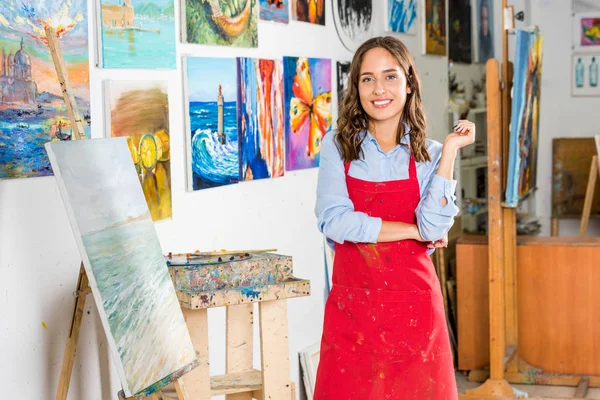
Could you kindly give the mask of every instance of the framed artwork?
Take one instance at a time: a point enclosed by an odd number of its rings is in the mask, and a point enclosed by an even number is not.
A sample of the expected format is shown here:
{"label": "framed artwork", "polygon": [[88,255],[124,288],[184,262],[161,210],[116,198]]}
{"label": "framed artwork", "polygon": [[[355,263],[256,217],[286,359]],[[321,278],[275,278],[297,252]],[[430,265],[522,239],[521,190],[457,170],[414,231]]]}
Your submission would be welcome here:
{"label": "framed artwork", "polygon": [[600,96],[600,87],[598,81],[598,65],[600,62],[600,50],[596,53],[576,53],[572,54],[571,69],[571,93],[573,97]]}
{"label": "framed artwork", "polygon": [[349,51],[353,52],[366,40],[373,36],[373,27],[372,23],[373,17],[373,0],[331,0],[333,14],[335,27],[339,38],[342,43]]}
{"label": "framed artwork", "polygon": [[425,54],[430,55],[446,56],[447,52],[446,5],[446,0],[425,0],[424,15],[424,30]]}
{"label": "framed artwork", "polygon": [[290,9],[289,5],[291,0],[260,0],[260,7],[259,16],[261,20],[266,21],[285,24],[289,24],[289,15]]}
{"label": "framed artwork", "polygon": [[476,49],[475,47],[476,62],[485,64],[487,60],[494,57],[494,25],[493,4],[493,0],[474,0],[475,4],[475,37]]}
{"label": "framed artwork", "polygon": [[341,107],[344,93],[348,86],[349,71],[351,63],[349,62],[341,62],[337,61],[336,64],[337,94],[338,104],[338,108]]}
{"label": "framed artwork", "polygon": [[326,0],[292,0],[292,19],[296,21],[306,22],[308,23],[320,25],[325,25]]}
{"label": "framed artwork", "polygon": [[449,16],[448,31],[448,37],[449,59],[453,62],[470,64],[472,61],[472,41],[471,20],[472,16],[471,9],[471,0],[449,0],[448,11]]}
{"label": "framed artwork", "polygon": [[316,382],[316,377],[318,366],[320,359],[320,342],[307,348],[300,352],[300,360],[303,373],[303,379],[308,400],[312,400],[314,396],[314,390]]}
{"label": "framed artwork", "polygon": [[537,164],[541,87],[542,65],[542,46],[543,38],[537,30],[532,32],[516,30],[516,49],[514,61],[513,93],[510,128],[508,169],[506,195],[506,203],[512,207],[517,207],[520,200],[537,186]]}
{"label": "framed artwork", "polygon": [[600,52],[600,11],[592,12],[572,13],[572,49],[576,52]]}
{"label": "framed artwork", "polygon": [[392,32],[416,35],[417,29],[416,29],[418,21],[418,0],[387,0],[387,21],[386,30]]}

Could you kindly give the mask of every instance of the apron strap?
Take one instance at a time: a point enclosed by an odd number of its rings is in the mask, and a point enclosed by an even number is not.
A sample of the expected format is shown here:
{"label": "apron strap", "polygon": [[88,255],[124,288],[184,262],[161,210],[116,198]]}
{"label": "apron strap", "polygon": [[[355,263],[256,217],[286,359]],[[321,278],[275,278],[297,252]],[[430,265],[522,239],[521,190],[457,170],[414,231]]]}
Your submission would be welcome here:
{"label": "apron strap", "polygon": [[350,166],[350,162],[346,162],[344,163],[345,175],[348,176],[348,174]]}
{"label": "apron strap", "polygon": [[414,156],[412,152],[410,152],[409,169],[409,179],[417,179],[416,162],[414,158]]}

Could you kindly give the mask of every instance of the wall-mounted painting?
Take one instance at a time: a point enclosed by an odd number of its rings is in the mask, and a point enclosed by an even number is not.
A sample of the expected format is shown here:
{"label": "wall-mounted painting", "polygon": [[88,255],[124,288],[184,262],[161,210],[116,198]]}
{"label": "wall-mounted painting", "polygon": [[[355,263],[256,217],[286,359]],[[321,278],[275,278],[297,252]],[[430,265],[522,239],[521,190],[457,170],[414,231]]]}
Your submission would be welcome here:
{"label": "wall-mounted painting", "polygon": [[251,180],[284,176],[284,142],[285,126],[283,100],[283,61],[276,60],[245,58],[238,58],[238,78],[239,86],[238,93],[239,113],[238,111],[240,180]]}
{"label": "wall-mounted painting", "polygon": [[325,59],[295,57],[284,57],[285,112],[286,124],[286,171],[319,167],[321,140],[331,128],[332,117],[331,110],[331,59]]}
{"label": "wall-mounted painting", "polygon": [[537,177],[537,164],[541,86],[542,66],[542,50],[543,38],[537,30],[533,32],[516,30],[516,48],[514,62],[513,93],[510,127],[509,154],[506,196],[506,203],[512,207],[517,207],[520,200],[536,187]]}
{"label": "wall-mounted painting", "polygon": [[239,142],[237,122],[237,67],[235,58],[221,58],[185,57],[184,62],[186,101],[188,121],[187,126],[187,147],[188,190],[197,190],[237,183],[239,179],[239,160],[238,156]]}
{"label": "wall-mounted painting", "polygon": [[334,22],[338,36],[343,44],[349,51],[353,52],[366,40],[373,36],[373,7],[372,0],[332,0]]}
{"label": "wall-mounted painting", "polygon": [[336,62],[336,68],[337,90],[338,108],[342,106],[343,96],[348,86],[348,80],[350,67],[351,63],[349,62]]}
{"label": "wall-mounted painting", "polygon": [[416,33],[416,28],[418,20],[418,0],[387,0],[387,30],[393,32],[415,35]]}
{"label": "wall-mounted painting", "polygon": [[257,26],[259,2],[256,0],[185,0],[181,3],[185,15],[181,17],[184,24],[182,31],[182,41],[189,43],[244,47],[258,47],[258,30]]}
{"label": "wall-mounted painting", "polygon": [[126,397],[135,394],[194,361],[196,356],[150,214],[124,137],[48,143],[46,147],[80,253],[116,369]]}
{"label": "wall-mounted painting", "polygon": [[171,218],[172,214],[171,199],[170,131],[169,124],[168,90],[166,81],[106,81],[105,86],[105,97],[108,102],[107,111],[107,129],[110,129],[109,135],[115,137],[126,137],[130,152],[153,220],[158,221]]}
{"label": "wall-mounted painting", "polygon": [[57,29],[58,39],[78,110],[84,124],[85,134],[89,139],[90,107],[87,6],[86,0],[40,0],[35,2],[36,8],[19,0],[1,0],[0,5],[0,48],[2,52],[2,62],[0,66],[0,179],[36,177],[52,175],[52,169],[43,145],[48,141],[70,140],[73,131],[57,75],[57,71],[51,56],[44,28],[46,24]]}
{"label": "wall-mounted painting", "polygon": [[573,13],[572,22],[572,48],[578,52],[584,52],[588,51],[595,52],[600,52],[600,11],[591,12]]}
{"label": "wall-mounted painting", "polygon": [[260,11],[259,15],[261,20],[285,24],[289,24],[289,4],[290,0],[260,0]]}
{"label": "wall-mounted painting", "polygon": [[452,62],[471,64],[472,60],[472,49],[471,45],[472,41],[471,20],[471,0],[449,0],[448,9],[449,18],[448,29],[448,36],[449,58]]}
{"label": "wall-mounted painting", "polygon": [[494,28],[493,5],[493,0],[474,0],[476,5],[476,41],[477,45],[476,54],[478,63],[486,63],[489,58],[494,58]]}
{"label": "wall-mounted painting", "polygon": [[174,0],[99,0],[100,5],[98,26],[102,40],[99,46],[98,66],[106,68],[176,69],[176,57]]}
{"label": "wall-mounted painting", "polygon": [[425,0],[425,19],[424,30],[425,54],[432,55],[445,56],[447,53],[446,14],[446,0]]}
{"label": "wall-mounted painting", "polygon": [[572,54],[571,79],[571,93],[573,97],[586,96],[600,96],[600,88],[598,79],[599,75],[600,51],[596,53],[576,53]]}
{"label": "wall-mounted painting", "polygon": [[325,11],[326,9],[325,0],[292,0],[292,20],[321,25],[325,25]]}

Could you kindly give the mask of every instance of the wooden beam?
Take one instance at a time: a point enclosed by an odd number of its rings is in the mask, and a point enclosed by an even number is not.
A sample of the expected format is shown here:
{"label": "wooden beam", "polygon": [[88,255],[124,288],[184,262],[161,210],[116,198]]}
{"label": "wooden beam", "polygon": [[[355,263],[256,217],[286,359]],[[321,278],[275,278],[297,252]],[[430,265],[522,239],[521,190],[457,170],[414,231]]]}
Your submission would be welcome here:
{"label": "wooden beam", "polygon": [[259,303],[261,358],[263,377],[263,400],[289,399],[291,395],[290,380],[290,367],[289,356],[287,306],[286,300],[278,300]]}
{"label": "wooden beam", "polygon": [[209,400],[211,396],[209,358],[208,335],[208,318],[206,309],[192,310],[182,308],[183,315],[195,350],[200,361],[199,366],[182,378],[184,382],[191,399],[198,400]]}
{"label": "wooden beam", "polygon": [[[228,306],[226,310],[226,370],[227,374],[249,371],[253,369],[253,314],[254,304],[245,304],[232,306]],[[243,393],[228,394],[225,400],[252,400],[252,394],[250,390]],[[214,396],[214,388],[211,382],[212,391]]]}
{"label": "wooden beam", "polygon": [[596,182],[596,180],[598,177],[599,161],[598,156],[593,156],[591,163],[590,170],[584,203],[579,233],[579,237],[584,237],[586,234],[590,217],[592,205]]}

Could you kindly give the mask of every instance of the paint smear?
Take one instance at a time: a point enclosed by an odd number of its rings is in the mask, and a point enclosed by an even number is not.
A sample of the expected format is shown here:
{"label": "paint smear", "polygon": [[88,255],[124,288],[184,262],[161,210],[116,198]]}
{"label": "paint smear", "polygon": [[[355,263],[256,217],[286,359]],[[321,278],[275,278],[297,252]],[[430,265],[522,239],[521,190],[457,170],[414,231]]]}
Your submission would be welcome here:
{"label": "paint smear", "polygon": [[48,328],[45,322],[43,320],[42,323],[42,327],[46,330],[48,330]]}

